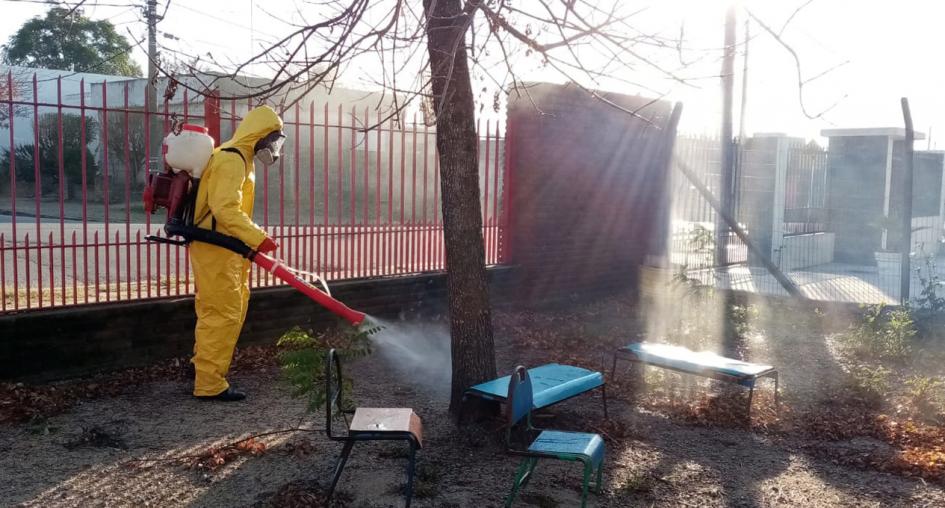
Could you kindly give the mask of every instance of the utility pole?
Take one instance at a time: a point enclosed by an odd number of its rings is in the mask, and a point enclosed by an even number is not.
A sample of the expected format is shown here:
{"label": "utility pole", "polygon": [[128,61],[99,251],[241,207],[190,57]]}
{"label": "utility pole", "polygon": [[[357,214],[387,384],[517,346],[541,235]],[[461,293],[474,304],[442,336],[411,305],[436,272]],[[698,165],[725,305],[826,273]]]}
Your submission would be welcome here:
{"label": "utility pole", "polygon": [[[727,9],[725,25],[724,52],[721,71],[722,89],[721,163],[720,194],[722,208],[727,215],[734,216],[734,161],[735,157],[733,141],[733,102],[736,17],[734,4]],[[728,264],[727,247],[730,229],[725,221],[720,218],[716,222],[716,265],[721,266]]]}
{"label": "utility pole", "polygon": [[[735,148],[733,137],[733,111],[734,67],[736,39],[736,14],[734,1],[729,6],[726,13],[724,43],[724,52],[721,71],[722,89],[721,161],[720,182],[721,210],[716,225],[717,232],[716,265],[722,268],[728,264],[728,242],[732,229],[724,217],[735,217],[734,209],[735,191]],[[722,345],[724,354],[732,355],[736,353],[738,348],[738,339],[731,311],[734,306],[731,288],[723,296]]]}
{"label": "utility pole", "polygon": [[746,17],[744,27],[743,56],[742,81],[739,127],[739,134],[738,138],[740,143],[744,143],[745,137],[745,123],[747,100],[748,78],[749,53],[750,31],[750,18]]}
{"label": "utility pole", "polygon": [[[146,14],[148,30],[148,81],[146,90],[147,110],[149,114],[147,120],[149,124],[149,136],[148,143],[151,160],[160,160],[161,124],[158,120],[157,109],[157,68],[156,64],[157,58],[156,26],[157,22],[156,7],[157,0],[147,0],[147,7]],[[160,163],[153,166],[150,159],[147,163],[146,172],[160,169]]]}

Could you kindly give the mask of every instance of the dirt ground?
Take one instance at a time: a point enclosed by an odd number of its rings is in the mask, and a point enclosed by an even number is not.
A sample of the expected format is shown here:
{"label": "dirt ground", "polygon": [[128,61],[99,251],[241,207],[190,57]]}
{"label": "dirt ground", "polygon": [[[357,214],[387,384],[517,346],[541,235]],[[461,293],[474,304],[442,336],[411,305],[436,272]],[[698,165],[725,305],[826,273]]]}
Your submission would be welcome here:
{"label": "dirt ground", "polygon": [[[222,404],[200,402],[189,397],[189,384],[182,378],[149,382],[114,396],[81,401],[66,412],[48,418],[0,426],[0,506],[303,506],[330,478],[340,445],[324,438],[324,414],[306,412],[305,404],[278,381],[278,370],[273,366],[237,371],[230,380],[251,394],[246,403]],[[647,403],[631,403],[622,378],[612,382],[609,401],[611,421],[604,421],[599,393],[584,394],[540,413],[538,426],[604,432],[608,441],[603,493],[590,495],[590,506],[807,506],[945,506],[945,489],[939,484],[859,466],[843,457],[881,453],[887,445],[871,437],[858,436],[816,441],[788,426],[772,433],[762,419],[754,428],[700,423]],[[424,448],[419,452],[414,507],[503,506],[518,462],[506,454],[494,421],[458,427],[447,417],[447,397],[439,369],[426,370],[402,355],[380,351],[344,366],[354,382],[353,399],[363,407],[410,406],[424,419]],[[598,319],[614,309],[600,308],[580,328],[582,337],[555,337],[555,348],[544,347],[535,337],[559,332],[535,329],[543,316],[497,314],[497,356],[500,372],[506,373],[516,364],[532,365],[569,359],[595,368],[610,360],[591,353],[602,349],[592,342],[619,329],[632,336],[626,323]],[[389,444],[357,444],[335,494],[339,505],[358,507],[400,506],[406,460],[402,446]],[[790,365],[781,381],[788,406],[805,401],[817,405],[829,399],[830,383],[812,382],[833,368],[823,340],[812,344],[801,334],[783,333],[795,342],[757,339],[752,359]],[[518,499],[517,506],[565,507],[579,504],[581,471],[577,464],[544,460]],[[204,451],[252,434],[300,426],[311,430],[259,437],[266,447],[260,454],[241,454],[215,469],[206,466]],[[812,385],[825,395],[810,402]],[[445,340],[445,334],[428,333],[436,341]],[[442,344],[427,344],[431,350],[442,350]],[[771,404],[765,393],[757,404]]]}

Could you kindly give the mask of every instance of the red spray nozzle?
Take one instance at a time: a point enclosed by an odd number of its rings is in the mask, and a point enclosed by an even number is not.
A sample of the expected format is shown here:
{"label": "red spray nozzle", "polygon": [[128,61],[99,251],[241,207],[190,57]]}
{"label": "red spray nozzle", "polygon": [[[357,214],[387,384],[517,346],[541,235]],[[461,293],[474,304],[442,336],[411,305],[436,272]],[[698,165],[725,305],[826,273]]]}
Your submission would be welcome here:
{"label": "red spray nozzle", "polygon": [[331,312],[341,317],[356,327],[360,325],[366,317],[364,313],[352,309],[310,284],[298,278],[277,260],[264,254],[256,253],[252,260],[258,265],[298,290]]}

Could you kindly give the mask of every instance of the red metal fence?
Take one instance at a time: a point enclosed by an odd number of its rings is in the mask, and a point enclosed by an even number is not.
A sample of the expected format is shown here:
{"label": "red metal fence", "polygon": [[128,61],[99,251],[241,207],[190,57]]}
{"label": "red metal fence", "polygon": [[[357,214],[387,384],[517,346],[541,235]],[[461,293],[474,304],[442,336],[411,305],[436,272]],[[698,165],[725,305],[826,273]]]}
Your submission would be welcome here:
{"label": "red metal fence", "polygon": [[[149,243],[144,238],[149,234],[160,234],[165,217],[145,215],[141,201],[147,163],[156,153],[147,143],[153,124],[167,133],[173,118],[206,125],[227,139],[251,104],[210,99],[186,91],[163,100],[156,111],[148,111],[143,79],[112,83],[74,83],[75,93],[62,92],[71,75],[39,80],[35,74],[19,82],[8,72],[4,96],[0,97],[0,134],[6,131],[0,150],[0,313],[85,304],[183,296],[195,291],[185,248]],[[277,255],[293,266],[333,280],[388,276],[444,269],[439,171],[434,131],[413,117],[411,122],[386,120],[362,101],[356,107],[301,101],[282,112],[288,137],[280,163],[270,168],[257,167],[255,218],[280,245]],[[480,129],[480,180],[487,264],[501,264],[508,209],[504,147],[497,123],[487,121]],[[279,283],[254,267],[250,284],[259,287]]]}

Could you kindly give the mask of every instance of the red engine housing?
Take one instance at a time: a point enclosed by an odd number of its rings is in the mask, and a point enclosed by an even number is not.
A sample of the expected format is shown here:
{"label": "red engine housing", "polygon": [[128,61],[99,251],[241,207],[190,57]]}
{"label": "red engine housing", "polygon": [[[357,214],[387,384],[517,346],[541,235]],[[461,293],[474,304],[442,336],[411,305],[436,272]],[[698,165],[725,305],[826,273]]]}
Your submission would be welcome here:
{"label": "red engine housing", "polygon": [[143,194],[144,206],[147,213],[155,213],[158,209],[163,208],[168,210],[168,219],[182,219],[186,202],[193,183],[190,175],[183,171],[176,173],[169,171],[158,173],[152,173],[148,175],[148,181]]}

